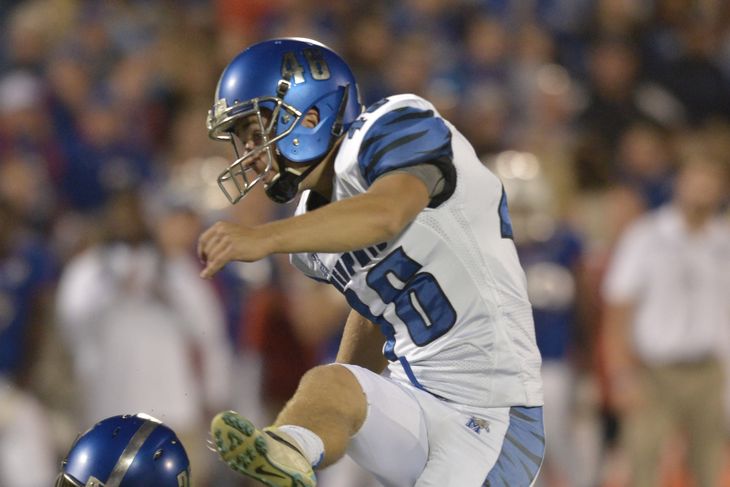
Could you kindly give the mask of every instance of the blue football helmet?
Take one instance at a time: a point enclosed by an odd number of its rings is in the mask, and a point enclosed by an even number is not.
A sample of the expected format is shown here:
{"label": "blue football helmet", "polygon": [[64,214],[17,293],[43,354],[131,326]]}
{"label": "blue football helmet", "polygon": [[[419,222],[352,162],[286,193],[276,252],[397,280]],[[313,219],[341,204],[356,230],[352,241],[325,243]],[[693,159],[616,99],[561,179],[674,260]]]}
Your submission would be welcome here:
{"label": "blue football helmet", "polygon": [[[272,170],[276,161],[278,169],[266,186],[267,195],[278,203],[288,202],[296,196],[301,180],[328,154],[335,142],[349,127],[362,112],[362,105],[356,81],[349,67],[338,54],[317,41],[300,38],[284,38],[266,41],[253,45],[236,56],[224,70],[217,85],[214,104],[208,115],[207,126],[210,137],[217,140],[227,140],[233,143],[236,159],[218,178],[218,184],[231,203],[236,203]],[[244,119],[257,121],[255,141],[240,141],[234,131],[235,124]],[[311,108],[318,112],[319,122],[311,129],[300,123]]]}
{"label": "blue football helmet", "polygon": [[143,414],[111,417],[103,420],[81,435],[74,443],[63,462],[61,471],[56,482],[55,487],[189,487],[190,470],[188,457],[183,446],[172,430],[155,419]]}

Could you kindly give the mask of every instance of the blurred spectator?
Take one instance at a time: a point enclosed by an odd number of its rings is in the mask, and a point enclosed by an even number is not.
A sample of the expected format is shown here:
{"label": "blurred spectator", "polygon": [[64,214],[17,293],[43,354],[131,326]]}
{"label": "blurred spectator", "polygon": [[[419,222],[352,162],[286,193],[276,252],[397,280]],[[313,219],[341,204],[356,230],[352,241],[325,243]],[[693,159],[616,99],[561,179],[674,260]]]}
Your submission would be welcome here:
{"label": "blurred spectator", "polygon": [[0,486],[27,487],[49,486],[53,484],[57,470],[56,453],[54,449],[54,441],[47,414],[37,399],[15,386],[4,377],[0,375]]}
{"label": "blurred spectator", "polygon": [[626,485],[626,469],[623,452],[618,438],[619,432],[617,415],[613,405],[613,394],[623,391],[611,389],[606,368],[612,352],[604,345],[605,335],[603,328],[605,324],[603,319],[605,302],[601,295],[601,289],[609,263],[619,241],[628,227],[646,211],[645,203],[641,194],[634,188],[624,185],[616,185],[593,198],[583,198],[580,205],[583,212],[576,225],[583,230],[590,245],[585,253],[582,287],[584,315],[589,322],[586,327],[589,331],[588,341],[585,345],[591,357],[588,365],[593,372],[597,386],[596,413],[599,417],[599,426],[602,443],[598,453],[599,465],[594,475],[597,485]]}
{"label": "blurred spectator", "polygon": [[599,32],[603,35],[632,39],[636,38],[651,10],[648,4],[641,2],[606,0],[596,0],[594,3],[594,14],[593,23],[591,26],[594,32]]}
{"label": "blurred spectator", "polygon": [[140,411],[152,414],[174,427],[187,448],[194,468],[195,485],[202,485],[209,467],[204,444],[208,413],[226,406],[230,377],[230,354],[221,307],[209,285],[198,278],[198,266],[190,253],[200,228],[196,215],[185,209],[169,209],[148,226],[139,197],[133,193],[119,193],[111,200],[105,213],[106,233],[104,240],[73,259],[62,275],[58,296],[58,313],[64,336],[73,357],[82,392],[80,426],[125,411]]}
{"label": "blurred spectator", "polygon": [[38,343],[51,316],[50,303],[54,274],[54,263],[50,253],[34,236],[18,225],[18,220],[6,203],[0,199],[0,375],[25,385],[38,351]]}
{"label": "blurred spectator", "polygon": [[[8,207],[16,223],[16,229],[27,235],[35,235],[39,245],[49,232],[56,214],[53,207],[55,194],[49,189],[52,185],[43,160],[29,155],[9,154],[0,162],[0,197]],[[49,247],[50,242],[44,240],[41,245]]]}
{"label": "blurred spectator", "polygon": [[[346,34],[344,48],[342,54],[349,62],[359,82],[363,102],[367,105],[373,104],[389,94],[382,81],[380,71],[383,61],[389,54],[396,40],[392,31],[387,24],[383,22],[383,12],[377,11],[355,19],[352,28]],[[362,43],[360,39],[369,39],[368,43]]]}
{"label": "blurred spectator", "polygon": [[617,173],[613,160],[613,152],[622,133],[634,122],[656,123],[667,127],[676,126],[683,118],[682,106],[658,85],[642,81],[639,69],[640,58],[635,45],[626,39],[610,37],[596,39],[590,50],[588,59],[590,79],[588,103],[577,119],[578,127],[584,145],[583,152],[579,155],[580,163],[576,166],[579,185],[583,188],[604,187],[614,181]]}
{"label": "blurred spectator", "polygon": [[506,143],[509,127],[509,105],[504,92],[492,86],[477,86],[464,94],[460,104],[461,114],[460,121],[463,126],[463,133],[470,140],[476,151],[481,157],[489,156],[506,149]]}
{"label": "blurred spectator", "polygon": [[473,16],[467,19],[463,54],[459,68],[464,79],[464,85],[479,84],[491,84],[504,85],[507,80],[507,72],[508,64],[506,60],[510,49],[509,38],[506,34],[505,26],[495,18],[482,14]]}
{"label": "blurred spectator", "polygon": [[412,93],[424,95],[428,92],[429,82],[434,73],[433,58],[428,54],[429,38],[423,33],[414,32],[400,38],[392,48],[393,52],[387,59],[384,79],[380,82],[386,87],[385,91],[393,93]]}
{"label": "blurred spectator", "polygon": [[5,201],[4,194],[0,193],[0,485],[12,485],[25,486],[50,485],[55,475],[55,456],[53,435],[50,431],[48,413],[30,388],[30,383],[40,352],[40,344],[50,325],[51,310],[50,303],[55,268],[51,254],[39,239],[24,226],[12,207]]}
{"label": "blurred spectator", "polygon": [[[73,10],[74,1],[64,0],[52,1],[21,1],[13,11],[7,17],[0,17],[6,24],[2,33],[5,42],[2,48],[4,52],[4,60],[8,65],[18,69],[29,70],[37,74],[42,73],[46,58],[47,50],[69,26]],[[3,2],[1,9],[8,3]]]}
{"label": "blurred spectator", "polygon": [[599,133],[612,145],[617,139],[619,135],[632,121],[646,117],[636,100],[636,90],[639,79],[638,65],[639,61],[635,49],[629,41],[612,37],[606,37],[597,40],[592,46],[589,54],[590,96],[586,110],[578,117],[583,129]]}
{"label": "blurred spectator", "polygon": [[47,193],[52,195],[55,191],[66,163],[63,148],[56,136],[54,126],[46,104],[46,92],[43,80],[27,71],[13,71],[0,78],[0,155],[7,157],[35,158],[46,166],[42,170],[47,173],[49,181],[54,187],[48,188]]}
{"label": "blurred spectator", "polygon": [[536,102],[535,97],[542,93],[556,94],[557,90],[564,89],[569,83],[569,78],[566,71],[561,86],[554,86],[556,79],[552,80],[553,85],[549,86],[550,81],[545,79],[539,79],[545,68],[554,62],[555,54],[555,48],[553,40],[546,31],[538,25],[532,24],[526,24],[519,29],[514,52],[514,61],[509,72],[512,102],[517,112],[517,119],[520,125],[527,123],[541,116],[542,112],[540,104]]}
{"label": "blurred spectator", "polygon": [[664,449],[677,430],[681,430],[687,443],[687,459],[698,487],[717,487],[719,481],[726,436],[723,425],[723,370],[718,356],[720,343],[730,325],[726,294],[730,281],[730,228],[727,221],[718,217],[718,211],[727,193],[727,167],[719,161],[699,152],[683,162],[678,178],[675,195],[671,203],[649,214],[631,226],[622,239],[614,256],[605,281],[607,354],[608,375],[613,391],[614,404],[621,416],[621,427],[632,468],[633,484],[640,487],[660,485],[660,459]]}
{"label": "blurred spectator", "polygon": [[730,117],[730,80],[722,71],[712,56],[719,50],[716,26],[716,19],[686,14],[678,30],[680,44],[679,55],[666,65],[661,75],[661,81],[684,106],[688,120],[694,124],[700,124],[714,117]]}
{"label": "blurred spectator", "polygon": [[124,121],[112,100],[101,98],[87,100],[78,118],[79,132],[70,150],[68,167],[64,170],[62,185],[66,202],[70,207],[82,212],[97,211],[104,206],[110,193],[136,187],[152,177],[152,168],[150,164],[150,155],[124,136]]}
{"label": "blurred spectator", "polygon": [[671,145],[666,143],[670,138],[668,134],[658,126],[640,122],[631,124],[620,136],[617,152],[617,165],[618,179],[624,184],[635,188],[643,197],[647,207],[653,209],[667,203],[671,196],[675,161],[672,160]]}

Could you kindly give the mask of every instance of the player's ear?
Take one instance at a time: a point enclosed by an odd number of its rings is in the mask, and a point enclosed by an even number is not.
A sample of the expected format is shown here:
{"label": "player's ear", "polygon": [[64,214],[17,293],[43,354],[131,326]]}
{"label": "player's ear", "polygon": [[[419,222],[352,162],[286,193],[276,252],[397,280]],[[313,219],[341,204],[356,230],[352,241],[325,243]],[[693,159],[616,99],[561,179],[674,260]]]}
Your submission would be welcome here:
{"label": "player's ear", "polygon": [[312,128],[316,126],[319,122],[319,111],[315,108],[310,108],[305,114],[301,125],[307,128]]}

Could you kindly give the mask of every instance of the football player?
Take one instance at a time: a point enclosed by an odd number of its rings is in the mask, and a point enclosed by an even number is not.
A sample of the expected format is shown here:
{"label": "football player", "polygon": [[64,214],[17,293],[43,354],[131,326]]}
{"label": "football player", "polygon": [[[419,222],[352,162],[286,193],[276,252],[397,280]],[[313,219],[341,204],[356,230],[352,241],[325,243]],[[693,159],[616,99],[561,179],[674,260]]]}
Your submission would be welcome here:
{"label": "football player", "polygon": [[101,421],[79,437],[74,443],[62,463],[62,469],[57,478],[55,487],[189,487],[190,470],[188,458],[185,449],[171,429],[152,417],[142,414],[110,417]]}
{"label": "football player", "polygon": [[304,375],[296,392],[271,426],[261,429],[231,410],[215,416],[210,430],[218,452],[231,468],[271,486],[316,486],[315,468],[329,465],[347,453],[386,486],[527,486],[533,484],[544,455],[540,361],[524,276],[516,254],[505,196],[500,180],[481,163],[468,141],[427,101],[415,95],[395,95],[364,109],[352,71],[340,56],[315,40],[288,38],[257,43],[236,56],[221,74],[207,123],[210,137],[231,142],[237,158],[217,179],[224,193],[234,204],[259,185],[278,204],[300,197],[295,216],[253,227],[218,221],[200,236],[198,252],[205,266],[200,276],[210,278],[229,261],[255,261],[275,253],[290,253],[292,263],[308,276],[338,288],[352,307],[335,364],[318,366]]}

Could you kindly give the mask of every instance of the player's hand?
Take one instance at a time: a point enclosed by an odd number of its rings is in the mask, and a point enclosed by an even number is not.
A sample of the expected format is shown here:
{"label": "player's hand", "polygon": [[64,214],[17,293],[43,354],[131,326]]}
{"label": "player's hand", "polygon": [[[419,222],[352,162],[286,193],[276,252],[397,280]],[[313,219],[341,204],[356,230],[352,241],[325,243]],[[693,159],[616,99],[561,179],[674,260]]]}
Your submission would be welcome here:
{"label": "player's hand", "polygon": [[198,256],[205,265],[205,267],[199,276],[209,279],[227,263],[231,261],[238,261],[251,262],[259,260],[269,255],[266,245],[267,240],[257,229],[227,222],[219,221],[212,226],[201,235],[198,242]]}

